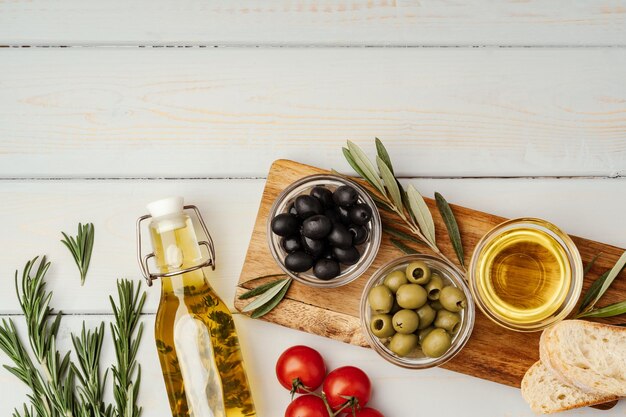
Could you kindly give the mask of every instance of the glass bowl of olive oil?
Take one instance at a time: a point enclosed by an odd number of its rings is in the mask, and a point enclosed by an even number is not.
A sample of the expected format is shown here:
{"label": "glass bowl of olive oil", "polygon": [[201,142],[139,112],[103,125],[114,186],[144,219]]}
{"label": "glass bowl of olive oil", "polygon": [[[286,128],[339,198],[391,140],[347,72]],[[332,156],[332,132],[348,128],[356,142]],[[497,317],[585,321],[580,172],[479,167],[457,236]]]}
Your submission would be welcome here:
{"label": "glass bowl of olive oil", "polygon": [[477,305],[487,317],[503,327],[518,331],[539,331],[568,316],[576,305],[581,292],[584,273],[580,254],[570,237],[554,225],[544,220],[533,218],[521,218],[507,221],[497,226],[486,234],[479,242],[474,250],[469,269],[469,281],[471,290]]}

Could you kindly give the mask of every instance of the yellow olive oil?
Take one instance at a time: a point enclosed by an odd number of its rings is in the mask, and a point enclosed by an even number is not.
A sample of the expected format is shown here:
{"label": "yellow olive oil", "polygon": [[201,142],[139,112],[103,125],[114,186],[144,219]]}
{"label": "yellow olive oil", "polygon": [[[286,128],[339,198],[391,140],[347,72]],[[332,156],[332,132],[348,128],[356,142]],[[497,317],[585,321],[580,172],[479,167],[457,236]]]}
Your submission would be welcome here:
{"label": "yellow olive oil", "polygon": [[540,322],[556,313],[566,300],[571,285],[572,273],[567,254],[562,246],[553,236],[535,228],[529,227],[510,230],[496,236],[483,250],[478,260],[476,278],[476,288],[486,308],[501,320],[523,326],[528,324]]}
{"label": "yellow olive oil", "polygon": [[[156,343],[173,417],[232,417],[257,416],[247,379],[232,316],[228,308],[209,285],[202,269],[197,269],[191,272],[161,278],[162,286],[160,303],[156,318],[155,329]],[[200,263],[202,257],[191,219],[182,212],[154,218],[149,226],[156,262],[161,274],[191,267]]]}

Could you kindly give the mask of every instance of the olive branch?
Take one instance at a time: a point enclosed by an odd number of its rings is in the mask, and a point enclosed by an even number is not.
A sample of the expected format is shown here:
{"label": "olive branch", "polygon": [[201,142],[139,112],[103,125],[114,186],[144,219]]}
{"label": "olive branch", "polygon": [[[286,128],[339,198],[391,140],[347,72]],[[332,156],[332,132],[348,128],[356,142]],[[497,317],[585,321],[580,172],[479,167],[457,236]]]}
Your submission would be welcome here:
{"label": "olive branch", "polygon": [[[435,236],[435,227],[432,214],[421,194],[410,183],[406,190],[395,176],[392,162],[388,152],[380,139],[374,138],[377,152],[376,159],[377,169],[358,145],[347,140],[347,146],[342,149],[345,158],[352,168],[371,185],[375,192],[368,190],[379,208],[396,214],[404,223],[399,223],[406,231],[396,229],[388,225],[384,230],[393,236],[391,243],[406,254],[411,254],[417,252],[399,239],[425,245],[440,258],[450,264],[454,263],[438,248]],[[453,248],[462,269],[465,273],[464,254],[458,223],[448,203],[440,193],[436,192],[435,197],[436,204],[444,222]]]}
{"label": "olive branch", "polygon": [[[452,264],[436,245],[434,220],[421,194],[410,184],[406,191],[394,175],[393,167],[389,154],[380,140],[376,137],[377,161],[378,171],[362,150],[352,142],[347,141],[347,148],[343,148],[343,153],[349,163],[377,192],[368,191],[379,208],[396,214],[404,221],[403,230],[386,225],[382,230],[391,235],[391,243],[406,254],[418,253],[406,243],[411,243],[428,246],[437,256]],[[241,310],[245,313],[251,312],[251,318],[259,318],[273,310],[284,298],[293,280],[285,274],[271,274],[253,278],[247,282],[275,277],[279,279],[265,283],[242,294],[237,299],[242,300],[257,297]],[[461,267],[465,271],[463,248],[459,228],[451,208],[441,194],[435,192],[435,200],[446,227]]]}

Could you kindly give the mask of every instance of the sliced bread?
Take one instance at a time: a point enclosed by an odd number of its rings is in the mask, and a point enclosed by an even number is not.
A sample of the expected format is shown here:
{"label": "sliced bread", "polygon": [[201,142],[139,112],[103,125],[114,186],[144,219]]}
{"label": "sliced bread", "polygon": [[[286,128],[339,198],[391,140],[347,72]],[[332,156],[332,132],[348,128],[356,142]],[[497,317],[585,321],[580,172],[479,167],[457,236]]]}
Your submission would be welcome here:
{"label": "sliced bread", "polygon": [[575,408],[588,406],[612,401],[617,399],[617,397],[598,394],[592,394],[586,393],[575,387],[561,383],[539,360],[526,373],[521,384],[521,392],[524,399],[530,406],[533,411],[538,414],[550,414]]}
{"label": "sliced bread", "polygon": [[587,393],[621,397],[626,396],[626,328],[579,320],[565,320],[543,332],[540,343],[540,352],[541,360],[546,368],[564,384],[574,386]]}

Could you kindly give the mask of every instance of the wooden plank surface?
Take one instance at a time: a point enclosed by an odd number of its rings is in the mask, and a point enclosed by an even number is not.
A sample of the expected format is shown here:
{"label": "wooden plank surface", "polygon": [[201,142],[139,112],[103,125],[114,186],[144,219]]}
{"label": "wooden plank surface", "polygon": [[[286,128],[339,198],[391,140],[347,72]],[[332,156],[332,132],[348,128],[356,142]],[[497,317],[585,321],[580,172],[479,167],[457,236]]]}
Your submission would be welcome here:
{"label": "wooden plank surface", "polygon": [[[0,184],[0,217],[5,220],[0,242],[0,319],[10,317],[18,323],[18,328],[23,335],[23,318],[17,314],[11,274],[34,252],[47,252],[56,263],[48,276],[54,293],[53,305],[73,315],[64,317],[61,333],[61,349],[69,347],[68,333],[79,331],[83,319],[91,326],[110,316],[92,315],[96,311],[109,313],[106,297],[113,290],[115,277],[123,275],[137,280],[139,276],[134,257],[134,219],[148,199],[179,192],[200,206],[218,243],[220,277],[211,280],[226,302],[231,302],[264,184],[263,180],[79,180],[12,181],[2,180]],[[289,401],[287,393],[273,379],[275,360],[284,349],[295,344],[304,344],[314,347],[324,354],[329,368],[350,364],[364,368],[375,383],[372,404],[390,416],[407,414],[407,407],[420,409],[420,415],[440,415],[533,417],[518,390],[442,369],[414,372],[398,368],[379,359],[373,351],[288,329],[258,320],[235,317],[260,417],[281,416]],[[412,183],[428,196],[435,190],[442,192],[451,202],[492,211],[504,216],[532,215],[550,219],[572,233],[625,246],[626,219],[621,215],[626,200],[624,179],[412,179]],[[97,226],[96,252],[86,287],[79,288],[74,264],[58,243],[58,231],[84,219],[94,221]],[[147,417],[168,417],[168,412],[158,362],[152,344],[152,315],[147,314],[145,340],[140,354],[144,378],[140,399]],[[25,399],[26,390],[6,372],[0,372],[0,415],[7,415]],[[151,289],[146,312],[154,312],[158,285]],[[606,415],[586,408],[568,414],[587,417]],[[622,402],[611,412],[610,417],[626,414],[626,403]],[[233,219],[236,233],[231,234],[221,226]],[[109,363],[113,354],[107,341],[103,355]],[[7,363],[7,358],[0,353],[0,363]],[[602,215],[592,216],[600,206]]]}
{"label": "wooden plank surface", "polygon": [[[4,220],[0,243],[0,314],[14,314],[20,311],[14,293],[13,275],[30,257],[46,253],[54,264],[49,272],[50,287],[67,314],[99,314],[109,312],[109,303],[102,295],[113,291],[117,277],[140,279],[140,274],[135,257],[135,219],[145,212],[145,204],[155,199],[174,194],[183,195],[187,201],[198,205],[215,239],[218,250],[218,268],[210,280],[222,298],[231,306],[236,285],[246,253],[264,185],[265,180],[82,180],[0,181],[0,218]],[[535,216],[550,220],[569,232],[622,247],[626,246],[626,219],[623,215],[623,208],[626,204],[626,179],[418,179],[409,180],[427,197],[439,190],[451,202],[508,217]],[[78,273],[69,253],[59,241],[61,230],[73,231],[79,221],[92,221],[97,229],[93,259],[84,288],[80,288]],[[146,311],[155,313],[159,286],[150,288]],[[601,207],[600,215],[594,215]]]}
{"label": "wooden plank surface", "polygon": [[[286,296],[290,301],[280,305],[262,319],[278,324],[361,346],[367,346],[361,334],[359,304],[363,289],[369,277],[384,264],[404,254],[389,242],[389,236],[384,235],[379,252],[371,267],[358,279],[349,284],[337,288],[319,289],[294,282]],[[460,353],[442,367],[448,369],[519,388],[524,373],[539,357],[538,349],[540,332],[526,333],[516,332],[502,328],[477,311],[475,326],[469,342]],[[272,257],[267,244],[266,228],[270,209],[277,196],[291,183],[306,176],[328,172],[321,169],[286,160],[279,160],[274,163],[270,170],[239,282],[242,291],[272,280],[254,280],[258,277],[282,272]],[[491,229],[505,220],[501,217],[456,205],[451,205],[460,228],[465,251],[465,264],[468,265],[475,245]],[[603,273],[613,266],[625,250],[616,247],[572,236],[584,262],[588,262],[597,254],[601,253],[592,269],[585,278],[583,292]],[[433,200],[426,198],[427,203],[434,217],[438,246],[446,256],[454,260],[454,254],[442,219],[437,210]],[[609,304],[624,300],[626,296],[626,281],[620,277],[614,282],[610,292],[605,293],[603,302]],[[381,211],[383,223],[397,220],[396,216]],[[613,324],[622,323],[622,317],[599,320]],[[235,300],[235,307],[240,311],[249,301]],[[416,248],[423,252],[425,248]]]}
{"label": "wooden plank surface", "polygon": [[247,48],[201,49],[72,48],[68,49],[0,49],[0,177],[263,177],[270,163],[277,158],[288,158],[334,168],[344,166],[338,147],[349,138],[371,149],[373,136],[382,137],[393,154],[401,175],[440,176],[500,176],[573,175],[618,176],[626,172],[626,82],[626,55],[621,48],[593,49],[552,48],[508,49],[367,49],[251,49]]}
{"label": "wooden plank surface", "polygon": [[12,0],[0,2],[0,44],[23,45],[202,45],[378,45],[382,46],[447,45],[624,45],[626,38],[626,1],[584,0],[566,3],[550,1],[506,1],[480,0],[469,2],[426,0],[306,0],[302,1],[284,0],[185,0],[172,2],[165,0],[125,1],[70,0],[60,1],[32,0]]}

